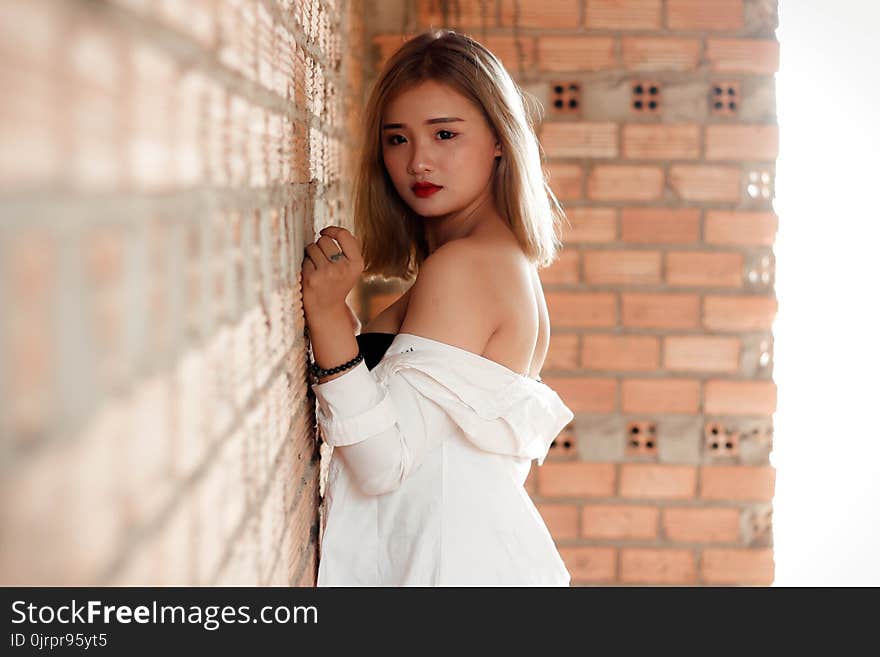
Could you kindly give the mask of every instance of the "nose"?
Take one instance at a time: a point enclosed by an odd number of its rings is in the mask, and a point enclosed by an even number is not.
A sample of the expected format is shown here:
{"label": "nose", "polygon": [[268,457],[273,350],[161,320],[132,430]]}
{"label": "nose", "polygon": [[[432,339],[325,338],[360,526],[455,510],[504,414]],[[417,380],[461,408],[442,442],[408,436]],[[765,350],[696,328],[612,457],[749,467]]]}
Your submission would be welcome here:
{"label": "nose", "polygon": [[416,145],[414,143],[408,163],[408,172],[413,175],[423,172],[431,170],[433,166],[428,147]]}

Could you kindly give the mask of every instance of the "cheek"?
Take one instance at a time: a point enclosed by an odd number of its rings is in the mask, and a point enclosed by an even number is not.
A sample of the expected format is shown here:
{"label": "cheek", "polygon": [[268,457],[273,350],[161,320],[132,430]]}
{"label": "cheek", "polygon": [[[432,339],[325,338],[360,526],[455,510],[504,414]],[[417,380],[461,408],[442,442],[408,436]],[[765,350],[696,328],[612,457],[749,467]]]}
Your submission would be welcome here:
{"label": "cheek", "polygon": [[392,157],[388,157],[384,152],[382,160],[384,164],[386,170],[392,181],[396,180],[397,173],[394,161]]}
{"label": "cheek", "polygon": [[399,171],[398,161],[400,159],[395,157],[393,151],[384,150],[383,153],[383,161],[388,172],[393,176]]}
{"label": "cheek", "polygon": [[396,158],[393,152],[383,154],[383,160],[386,171],[393,185],[400,195],[402,196],[407,185],[408,174],[406,173],[405,164],[400,164],[400,158]]}
{"label": "cheek", "polygon": [[467,178],[473,182],[474,186],[483,186],[483,179],[491,174],[494,162],[494,158],[487,160],[485,153],[480,149],[470,148],[468,149],[458,149],[453,153],[450,154],[449,169],[454,171],[467,172]]}

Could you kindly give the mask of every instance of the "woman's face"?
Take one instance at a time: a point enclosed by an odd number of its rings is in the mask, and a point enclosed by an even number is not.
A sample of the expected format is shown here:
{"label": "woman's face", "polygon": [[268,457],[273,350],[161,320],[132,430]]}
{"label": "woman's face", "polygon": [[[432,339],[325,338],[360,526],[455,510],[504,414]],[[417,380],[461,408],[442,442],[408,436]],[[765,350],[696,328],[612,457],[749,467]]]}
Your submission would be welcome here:
{"label": "woman's face", "polygon": [[[399,94],[388,104],[382,117],[382,153],[386,168],[400,197],[420,216],[448,215],[475,207],[492,196],[491,181],[496,156],[502,154],[501,148],[479,108],[462,95],[442,83],[429,80]],[[417,182],[428,182],[441,187],[438,192],[417,194],[413,187]]]}

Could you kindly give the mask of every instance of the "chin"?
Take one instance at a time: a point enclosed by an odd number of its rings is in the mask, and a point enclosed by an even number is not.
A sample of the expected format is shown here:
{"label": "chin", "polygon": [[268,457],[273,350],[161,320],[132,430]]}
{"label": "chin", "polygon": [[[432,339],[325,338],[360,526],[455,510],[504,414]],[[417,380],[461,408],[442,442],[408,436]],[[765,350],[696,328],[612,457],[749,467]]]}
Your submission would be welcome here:
{"label": "chin", "polygon": [[413,211],[417,214],[425,218],[440,217],[448,215],[454,211],[454,209],[446,208],[434,208],[427,210],[423,208],[421,211],[417,208],[413,208]]}
{"label": "chin", "polygon": [[416,202],[407,203],[411,210],[417,214],[423,216],[436,216],[448,213],[448,209],[441,208],[425,203],[420,203],[417,201],[428,201],[431,199],[417,199]]}

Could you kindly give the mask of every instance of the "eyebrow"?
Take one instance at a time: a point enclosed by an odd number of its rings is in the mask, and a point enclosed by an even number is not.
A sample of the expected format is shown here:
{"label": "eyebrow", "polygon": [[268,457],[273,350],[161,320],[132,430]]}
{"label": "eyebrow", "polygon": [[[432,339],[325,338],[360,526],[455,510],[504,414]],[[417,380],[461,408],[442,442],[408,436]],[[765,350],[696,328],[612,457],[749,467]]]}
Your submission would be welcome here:
{"label": "eyebrow", "polygon": [[[424,121],[425,125],[463,121],[465,120],[457,117],[439,117]],[[391,129],[403,128],[407,126],[402,123],[391,123],[383,125],[382,130]]]}

